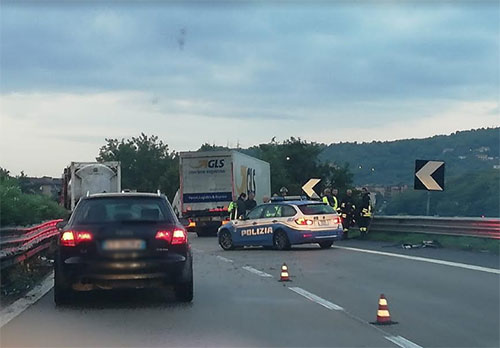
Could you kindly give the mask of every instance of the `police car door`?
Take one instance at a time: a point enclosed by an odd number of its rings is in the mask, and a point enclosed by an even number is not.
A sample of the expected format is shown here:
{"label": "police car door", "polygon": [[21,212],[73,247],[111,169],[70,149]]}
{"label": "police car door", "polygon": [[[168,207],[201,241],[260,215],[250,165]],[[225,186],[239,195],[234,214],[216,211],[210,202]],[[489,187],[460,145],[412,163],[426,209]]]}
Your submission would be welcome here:
{"label": "police car door", "polygon": [[256,207],[248,213],[245,220],[237,220],[235,223],[235,234],[233,237],[235,242],[240,245],[258,245],[259,241],[256,227],[259,225],[261,218],[265,205],[261,205]]}
{"label": "police car door", "polygon": [[273,233],[277,225],[280,221],[282,205],[276,204],[268,204],[264,210],[262,216],[259,226],[264,229],[264,234],[262,235],[261,242],[264,245],[273,245]]}

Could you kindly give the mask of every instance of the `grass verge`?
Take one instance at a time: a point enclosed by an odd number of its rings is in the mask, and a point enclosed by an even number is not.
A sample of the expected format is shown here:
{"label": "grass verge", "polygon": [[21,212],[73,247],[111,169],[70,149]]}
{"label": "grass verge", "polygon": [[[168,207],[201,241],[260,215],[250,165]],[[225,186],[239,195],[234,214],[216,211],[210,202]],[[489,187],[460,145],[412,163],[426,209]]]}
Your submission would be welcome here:
{"label": "grass verge", "polygon": [[[472,237],[465,237],[434,234],[400,233],[370,232],[365,238],[366,240],[383,241],[397,243],[421,244],[424,241],[433,240],[439,242],[444,248],[488,252],[495,254],[500,254],[500,240]],[[358,229],[349,231],[350,237],[355,238],[361,237]]]}

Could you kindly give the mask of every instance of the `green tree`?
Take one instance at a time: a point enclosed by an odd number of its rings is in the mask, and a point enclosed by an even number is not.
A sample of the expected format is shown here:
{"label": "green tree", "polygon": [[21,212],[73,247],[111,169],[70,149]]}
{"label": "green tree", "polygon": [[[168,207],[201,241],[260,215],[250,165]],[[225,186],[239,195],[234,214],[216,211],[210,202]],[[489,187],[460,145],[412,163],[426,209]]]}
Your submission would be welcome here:
{"label": "green tree", "polygon": [[106,139],[106,144],[101,147],[99,151],[99,155],[96,159],[100,162],[109,161],[120,161],[122,173],[122,188],[127,189],[135,189],[141,192],[154,192],[159,189],[166,194],[169,199],[172,199],[176,191],[179,187],[179,164],[177,152],[170,151],[168,145],[164,143],[156,136],[151,136],[141,133],[140,137],[133,137],[129,139]]}
{"label": "green tree", "polygon": [[[494,169],[468,173],[463,175],[452,177],[446,182],[446,190],[443,192],[431,192],[430,215],[447,216],[481,217],[479,216],[496,217],[500,217],[500,200],[499,196],[500,188],[500,172]],[[427,195],[426,191],[420,191],[409,190],[394,197],[388,204],[383,214],[392,215],[425,215],[426,211]]]}
{"label": "green tree", "polygon": [[352,184],[352,174],[350,173],[347,165],[341,167],[318,161],[318,156],[324,148],[324,145],[312,142],[310,143],[297,138],[292,137],[280,143],[273,140],[269,143],[260,145],[249,149],[245,152],[270,163],[271,169],[271,174],[272,192],[277,193],[282,186],[286,187],[289,191],[289,195],[298,195],[303,194],[301,187],[311,178],[321,178],[322,182],[317,186],[316,191],[320,191],[326,186],[332,186],[342,190]]}

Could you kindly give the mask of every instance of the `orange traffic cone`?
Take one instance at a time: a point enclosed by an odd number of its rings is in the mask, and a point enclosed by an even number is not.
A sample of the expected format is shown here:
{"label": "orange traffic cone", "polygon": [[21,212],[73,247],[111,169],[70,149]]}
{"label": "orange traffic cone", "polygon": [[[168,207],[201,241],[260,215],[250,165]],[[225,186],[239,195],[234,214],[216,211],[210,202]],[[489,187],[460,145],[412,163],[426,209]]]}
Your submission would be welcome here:
{"label": "orange traffic cone", "polygon": [[280,281],[290,281],[288,270],[286,263],[283,263],[282,268],[281,266]]}
{"label": "orange traffic cone", "polygon": [[377,319],[375,323],[372,324],[383,325],[397,324],[394,322],[391,319],[390,313],[389,313],[387,300],[384,295],[385,294],[381,294],[379,299],[377,315]]}

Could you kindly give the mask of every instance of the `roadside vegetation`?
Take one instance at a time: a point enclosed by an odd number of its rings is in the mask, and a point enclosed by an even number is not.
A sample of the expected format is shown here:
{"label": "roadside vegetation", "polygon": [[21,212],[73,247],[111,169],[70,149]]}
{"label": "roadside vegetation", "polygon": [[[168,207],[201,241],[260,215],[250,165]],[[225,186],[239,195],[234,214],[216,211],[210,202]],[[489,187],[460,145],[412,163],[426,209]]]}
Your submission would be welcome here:
{"label": "roadside vegetation", "polygon": [[[387,242],[388,244],[396,246],[402,246],[402,244],[410,244],[417,247],[423,243],[423,241],[435,241],[444,248],[451,249],[465,250],[485,252],[496,254],[500,254],[500,240],[485,238],[458,236],[431,234],[407,233],[402,232],[400,233],[370,232],[362,239],[369,240]],[[350,237],[356,239],[360,238],[359,230],[355,228],[350,231]]]}
{"label": "roadside vegetation", "polygon": [[24,193],[22,189],[18,178],[11,176],[8,170],[0,168],[0,226],[4,227],[9,226],[25,226],[34,224],[53,219],[64,218],[67,214],[66,210],[55,201],[49,197],[39,194],[34,194]]}

